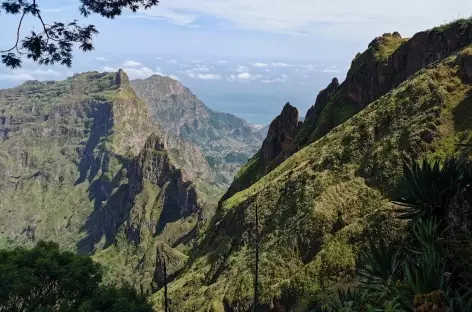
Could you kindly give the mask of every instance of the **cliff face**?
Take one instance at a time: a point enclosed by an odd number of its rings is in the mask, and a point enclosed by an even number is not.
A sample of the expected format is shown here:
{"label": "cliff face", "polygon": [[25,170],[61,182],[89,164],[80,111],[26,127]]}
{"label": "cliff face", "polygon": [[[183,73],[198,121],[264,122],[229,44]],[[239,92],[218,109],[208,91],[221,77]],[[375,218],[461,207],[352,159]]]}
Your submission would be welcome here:
{"label": "cliff face", "polygon": [[[471,22],[459,22],[414,36],[408,43],[396,34],[385,37],[403,42],[395,48],[381,49],[372,44],[367,54],[378,57],[378,64],[390,64],[393,52],[410,51],[401,55],[412,64],[398,67],[398,78],[382,78],[390,81],[390,87],[381,87],[383,80],[358,78],[358,87],[351,88],[348,81],[359,71],[371,68],[357,56],[346,80],[329,96],[322,92],[317,103],[326,103],[323,108],[314,109],[298,131],[294,140],[276,159],[288,149],[291,153],[283,162],[239,192],[222,201],[200,244],[190,265],[170,287],[171,303],[181,311],[248,311],[252,306],[253,284],[255,209],[258,209],[260,241],[260,298],[264,311],[304,311],[304,302],[319,296],[326,299],[326,291],[349,280],[355,273],[359,249],[370,237],[399,235],[401,228],[394,220],[388,191],[402,172],[402,159],[411,162],[426,156],[430,159],[443,158],[447,155],[470,156],[470,150],[458,144],[471,143],[472,129],[470,62],[471,48],[463,45],[462,36],[469,29]],[[438,48],[434,47],[434,41],[416,41],[425,34],[437,39]],[[159,292],[153,296],[157,307],[163,293]],[[245,165],[246,169],[264,157],[260,156],[251,163]],[[439,55],[431,56],[432,51],[444,51]],[[243,171],[242,175],[249,176],[251,172]],[[360,92],[348,90],[368,90]]]}
{"label": "cliff face", "polygon": [[161,139],[155,134],[151,134],[148,138],[142,150],[129,164],[125,173],[128,186],[123,186],[109,202],[108,206],[93,217],[99,229],[110,220],[114,210],[121,206],[125,207],[123,220],[117,223],[114,236],[114,244],[95,253],[94,258],[104,264],[108,270],[107,281],[127,280],[149,294],[163,286],[162,264],[165,260],[167,265],[168,281],[172,279],[183,267],[187,258],[187,254],[198,231],[198,227],[203,220],[204,212],[202,208],[205,204],[199,197],[195,186],[189,181],[184,180],[181,170],[175,167]]}
{"label": "cliff face", "polygon": [[419,70],[448,56],[453,52],[463,48],[472,43],[472,26],[469,22],[466,21],[418,33],[408,40],[402,39],[398,33],[390,34],[385,34],[381,37],[377,38],[369,45],[369,49],[353,61],[352,68],[349,72],[347,81],[348,89],[348,95],[351,99],[364,106],[375,100],[397,86]]}
{"label": "cliff face", "polygon": [[[212,212],[212,204],[206,202],[207,163],[199,149],[177,137],[167,134],[153,125],[144,102],[137,97],[125,73],[121,71],[117,73],[100,73],[94,72],[76,75],[64,81],[52,82],[27,82],[16,88],[0,91],[0,196],[0,246],[31,245],[40,240],[55,240],[65,248],[92,255],[106,266],[106,280],[127,280],[147,291],[155,290],[159,283],[158,262],[167,257],[173,259],[173,265],[169,266],[170,273],[177,272],[184,263],[188,249],[197,231],[197,225]],[[193,151],[190,159],[179,154],[181,146]]]}
{"label": "cliff face", "polygon": [[154,123],[158,124],[164,129],[196,144],[203,152],[212,170],[215,184],[221,185],[220,189],[224,190],[231,182],[235,173],[255,153],[262,143],[263,135],[243,120],[231,114],[216,112],[210,109],[178,81],[165,77],[155,75],[146,79],[132,81],[133,87],[137,93],[146,103]]}
{"label": "cliff face", "polygon": [[284,107],[280,115],[274,119],[274,120],[270,125],[267,136],[262,145],[261,150],[261,156],[265,163],[268,163],[276,157],[286,148],[291,144],[298,130],[299,125],[298,110],[294,107],[287,103]]}
{"label": "cliff face", "polygon": [[241,170],[235,178],[229,189],[222,198],[223,201],[236,193],[246,188],[256,181],[270,170],[271,163],[275,159],[287,148],[291,145],[298,131],[300,123],[297,109],[288,103],[284,107],[280,115],[275,118],[271,123],[268,130],[266,139],[263,141],[261,149],[257,152]]}
{"label": "cliff face", "polygon": [[321,91],[320,92],[317,97],[315,103],[307,112],[305,119],[305,121],[309,120],[315,116],[316,112],[320,110],[330,102],[334,93],[338,90],[339,86],[339,83],[337,78],[333,78],[331,83],[327,86],[327,88]]}

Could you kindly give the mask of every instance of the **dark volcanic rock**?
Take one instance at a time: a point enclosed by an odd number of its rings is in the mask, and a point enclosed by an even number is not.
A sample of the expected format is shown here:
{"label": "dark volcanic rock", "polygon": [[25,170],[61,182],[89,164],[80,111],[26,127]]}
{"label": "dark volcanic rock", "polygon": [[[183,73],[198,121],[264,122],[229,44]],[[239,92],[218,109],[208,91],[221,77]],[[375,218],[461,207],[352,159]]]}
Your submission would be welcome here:
{"label": "dark volcanic rock", "polygon": [[285,151],[291,146],[300,127],[298,110],[289,103],[286,103],[280,115],[273,120],[269,127],[266,139],[264,140],[261,148],[245,166],[241,169],[242,174],[238,174],[229,188],[220,201],[221,202],[227,199],[236,193],[248,187],[254,183],[262,176],[267,173],[288,157]]}
{"label": "dark volcanic rock", "polygon": [[465,79],[471,81],[472,79],[472,48],[468,48],[458,55],[457,59],[456,61],[459,66],[460,70],[460,75]]}
{"label": "dark volcanic rock", "polygon": [[284,107],[280,115],[275,118],[270,125],[267,137],[264,141],[261,150],[261,154],[263,161],[267,164],[274,159],[286,148],[292,143],[294,138],[297,133],[299,126],[298,110],[289,103],[287,103]]}
{"label": "dark volcanic rock", "polygon": [[349,98],[360,104],[364,107],[388,92],[403,82],[409,77],[418,71],[458,50],[467,46],[472,42],[472,23],[468,22],[461,23],[450,24],[446,29],[434,29],[418,33],[408,40],[404,40],[396,34],[386,34],[377,38],[369,45],[369,49],[354,59],[346,80]]}
{"label": "dark volcanic rock", "polygon": [[316,111],[323,108],[330,100],[333,94],[337,91],[339,87],[339,83],[337,77],[333,78],[331,83],[327,86],[327,88],[321,91],[320,92],[317,97],[315,103],[308,111],[306,115],[305,120],[312,118]]}

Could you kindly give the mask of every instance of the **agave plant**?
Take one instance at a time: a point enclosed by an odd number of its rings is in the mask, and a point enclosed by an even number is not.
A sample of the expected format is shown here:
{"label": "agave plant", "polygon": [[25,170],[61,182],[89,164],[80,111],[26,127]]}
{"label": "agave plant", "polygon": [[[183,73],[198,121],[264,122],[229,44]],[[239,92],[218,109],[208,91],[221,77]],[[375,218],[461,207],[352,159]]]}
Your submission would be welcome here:
{"label": "agave plant", "polygon": [[425,250],[420,256],[418,263],[408,262],[405,266],[405,281],[410,288],[413,294],[427,294],[437,290],[443,290],[447,289],[447,283],[444,259],[437,253],[431,250]]}
{"label": "agave plant", "polygon": [[357,289],[353,288],[348,288],[344,290],[342,289],[337,289],[338,300],[330,305],[332,310],[338,312],[345,312],[364,311],[364,306],[366,306],[364,293],[363,293]]}
{"label": "agave plant", "polygon": [[414,236],[421,249],[415,252],[421,252],[425,249],[435,251],[438,253],[442,253],[442,245],[444,241],[445,232],[448,230],[444,229],[442,225],[443,221],[438,220],[434,217],[428,219],[420,220],[415,224],[413,228],[413,232]]}
{"label": "agave plant", "polygon": [[380,294],[382,296],[387,295],[392,296],[396,296],[396,282],[397,282],[404,263],[404,258],[401,247],[394,245],[387,245],[384,240],[381,239],[377,245],[372,241],[369,242],[369,249],[361,251],[361,262],[363,263],[363,267],[358,270],[358,275],[360,276],[365,288],[367,288],[372,292]]}
{"label": "agave plant", "polygon": [[308,310],[311,312],[329,312],[328,308],[325,307],[325,306],[318,303],[316,304]]}
{"label": "agave plant", "polygon": [[451,275],[446,272],[446,259],[442,252],[441,244],[444,231],[443,233],[441,226],[441,222],[433,218],[426,220],[421,220],[414,225],[413,232],[419,247],[414,250],[410,250],[408,260],[405,264],[404,273],[404,282],[407,286],[401,301],[403,307],[412,309],[415,307],[420,311],[429,311],[430,305],[441,304],[445,307],[444,294],[450,289],[449,276]]}
{"label": "agave plant", "polygon": [[435,216],[442,219],[446,217],[448,213],[448,208],[455,195],[471,181],[470,166],[466,161],[450,158],[442,162],[438,160],[430,162],[425,158],[421,163],[417,162],[413,163],[410,167],[404,162],[404,175],[392,189],[393,202],[402,207],[396,211],[400,213],[399,217],[405,219],[414,219]]}
{"label": "agave plant", "polygon": [[465,289],[464,294],[460,294],[459,291],[456,290],[447,294],[447,301],[449,309],[448,311],[453,312],[468,312],[472,311],[472,290],[468,289]]}

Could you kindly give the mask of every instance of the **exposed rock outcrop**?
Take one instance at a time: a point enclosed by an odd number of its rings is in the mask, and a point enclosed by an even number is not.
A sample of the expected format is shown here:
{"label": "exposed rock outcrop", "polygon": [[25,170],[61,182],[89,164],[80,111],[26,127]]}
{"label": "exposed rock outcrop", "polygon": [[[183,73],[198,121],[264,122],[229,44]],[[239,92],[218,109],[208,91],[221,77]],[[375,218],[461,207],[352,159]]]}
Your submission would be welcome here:
{"label": "exposed rock outcrop", "polygon": [[[194,214],[198,214],[201,210],[198,200],[196,189],[192,185],[191,181],[184,181],[180,170],[173,166],[161,140],[156,134],[152,134],[148,139],[142,151],[131,163],[128,172],[131,190],[132,198],[136,198],[141,193],[148,183],[158,188],[160,192],[154,200],[160,202],[161,210],[160,215],[154,215],[148,210],[146,206],[134,206],[127,221],[126,231],[129,239],[137,244],[140,243],[144,234],[140,232],[143,225],[153,235],[161,234],[166,224],[187,218]],[[180,236],[176,236],[172,240],[164,242],[170,245],[174,244],[177,240],[189,233],[184,233]]]}
{"label": "exposed rock outcrop", "polygon": [[270,125],[267,136],[262,145],[260,152],[264,164],[269,164],[274,159],[286,148],[292,143],[299,128],[299,121],[298,110],[289,103],[287,103],[283,108],[281,114],[274,119]]}
{"label": "exposed rock outcrop", "polygon": [[266,174],[279,164],[279,161],[283,161],[285,156],[284,152],[291,146],[302,122],[299,121],[299,115],[298,110],[289,103],[286,103],[282,110],[281,114],[274,119],[270,124],[266,139],[264,140],[261,148],[242,168],[227,191],[220,200],[220,203],[227,199],[236,193],[248,187],[257,181],[261,177]]}
{"label": "exposed rock outcrop", "polygon": [[416,72],[462,48],[472,43],[472,24],[469,20],[445,26],[445,29],[439,28],[417,33],[410,40],[402,39],[399,35],[386,34],[374,40],[369,46],[368,50],[353,60],[347,79],[347,91],[350,98],[364,107],[400,84]]}
{"label": "exposed rock outcrop", "polygon": [[459,66],[460,74],[463,78],[469,81],[472,81],[472,48],[468,48],[461,52],[458,56],[456,61]]}
{"label": "exposed rock outcrop", "polygon": [[315,103],[307,112],[305,119],[305,121],[310,119],[315,115],[316,111],[323,109],[325,105],[327,105],[331,99],[334,93],[338,90],[339,86],[338,78],[334,77],[329,85],[319,93],[316,99]]}

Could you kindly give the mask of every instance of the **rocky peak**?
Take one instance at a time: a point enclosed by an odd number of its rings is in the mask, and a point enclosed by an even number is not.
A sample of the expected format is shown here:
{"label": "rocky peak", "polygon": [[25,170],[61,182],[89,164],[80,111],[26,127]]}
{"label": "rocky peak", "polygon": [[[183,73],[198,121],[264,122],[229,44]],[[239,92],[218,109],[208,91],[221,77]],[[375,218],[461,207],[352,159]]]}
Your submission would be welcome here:
{"label": "rocky peak", "polygon": [[349,99],[364,107],[396,87],[418,71],[437,61],[443,59],[454,52],[472,43],[472,21],[469,19],[460,21],[418,33],[408,40],[403,38],[396,32],[392,34],[386,34],[373,40],[366,51],[354,59],[346,79],[347,95]]}
{"label": "rocky peak", "polygon": [[299,128],[299,114],[297,109],[288,102],[284,107],[280,115],[275,118],[270,125],[267,137],[264,141],[261,150],[263,160],[267,163],[274,159],[286,148],[291,144]]}
{"label": "rocky peak", "polygon": [[337,78],[333,78],[331,83],[327,86],[327,88],[321,91],[320,92],[317,97],[315,103],[308,111],[306,115],[305,120],[307,120],[313,117],[316,111],[323,108],[329,101],[334,93],[338,90],[339,86],[339,82]]}
{"label": "rocky peak", "polygon": [[128,86],[130,82],[128,77],[126,73],[121,69],[119,69],[115,76],[115,85],[119,86],[117,87]]}
{"label": "rocky peak", "polygon": [[393,38],[396,39],[400,39],[402,38],[400,34],[397,32],[392,33],[385,33],[381,36],[377,37],[369,43],[368,48],[377,47],[383,43],[383,42]]}

